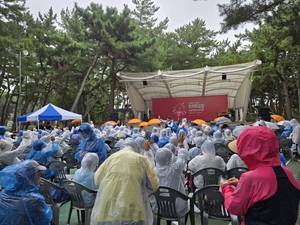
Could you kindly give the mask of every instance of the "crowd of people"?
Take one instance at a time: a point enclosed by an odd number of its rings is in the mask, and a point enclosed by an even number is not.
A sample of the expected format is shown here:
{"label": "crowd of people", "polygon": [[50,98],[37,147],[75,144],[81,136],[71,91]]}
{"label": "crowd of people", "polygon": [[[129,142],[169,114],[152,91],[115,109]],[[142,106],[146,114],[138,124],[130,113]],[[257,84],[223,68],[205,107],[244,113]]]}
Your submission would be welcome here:
{"label": "crowd of people", "polygon": [[[47,167],[52,160],[60,160],[60,156],[70,149],[75,152],[74,157],[78,162],[79,168],[75,171],[74,180],[92,189],[99,190],[97,196],[84,193],[85,204],[93,207],[91,218],[91,225],[124,223],[125,224],[153,224],[152,212],[157,212],[157,206],[154,197],[149,195],[157,190],[160,185],[167,186],[177,190],[184,194],[186,193],[186,173],[194,173],[204,168],[211,167],[217,168],[223,171],[238,167],[246,167],[250,171],[241,176],[240,180],[233,178],[220,183],[225,200],[225,204],[229,212],[242,216],[246,224],[276,224],[293,224],[297,218],[300,188],[290,171],[284,167],[285,163],[279,152],[278,139],[282,138],[289,139],[296,156],[299,154],[300,128],[298,121],[294,119],[279,134],[267,127],[265,121],[259,121],[258,126],[251,126],[239,125],[231,128],[228,124],[216,124],[212,127],[206,124],[189,126],[185,117],[179,125],[169,118],[147,130],[143,127],[119,126],[108,122],[97,128],[91,123],[82,123],[78,126],[64,129],[48,127],[41,123],[34,130],[20,131],[15,139],[12,139],[4,126],[0,126],[0,161],[8,165],[0,173],[0,185],[5,188],[0,193],[0,213],[8,207],[12,208],[21,203],[31,207],[42,207],[41,223],[34,223],[32,217],[36,214],[29,214],[25,224],[49,224],[51,211],[45,204],[35,203],[27,203],[29,194],[34,193],[42,199],[38,194],[39,183],[36,179],[40,176],[49,180],[54,175],[53,171]],[[189,209],[186,202],[178,202],[178,214],[184,216]],[[8,200],[9,195],[27,195],[23,202],[14,201],[10,204]],[[194,178],[194,183],[197,188],[203,187],[203,181],[201,176]],[[288,223],[281,223],[286,217],[274,219],[273,215],[281,215],[284,212],[289,218]],[[29,184],[26,188],[19,184],[25,180]],[[9,217],[6,216],[8,222],[0,224],[18,224],[18,222],[10,223]],[[272,209],[276,206],[274,213],[269,213],[268,209]],[[266,223],[271,217],[275,223]],[[24,219],[25,215],[21,214],[19,219]],[[284,191],[285,187],[289,192]]]}

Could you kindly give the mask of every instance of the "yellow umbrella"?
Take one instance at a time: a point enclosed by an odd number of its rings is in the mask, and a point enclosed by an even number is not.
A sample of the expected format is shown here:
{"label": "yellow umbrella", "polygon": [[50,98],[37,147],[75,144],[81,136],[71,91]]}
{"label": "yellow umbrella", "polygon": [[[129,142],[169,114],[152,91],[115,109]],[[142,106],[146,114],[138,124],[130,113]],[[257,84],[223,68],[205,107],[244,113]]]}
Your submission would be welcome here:
{"label": "yellow umbrella", "polygon": [[142,121],[136,118],[134,118],[130,120],[126,123],[128,124],[132,124],[141,123]]}
{"label": "yellow umbrella", "polygon": [[194,120],[191,122],[198,125],[207,124],[206,121],[205,121],[201,119],[195,119],[197,120]]}
{"label": "yellow umbrella", "polygon": [[149,120],[148,123],[149,125],[160,124],[161,122],[161,120],[156,118]]}
{"label": "yellow umbrella", "polygon": [[145,126],[149,126],[148,122],[141,122],[138,126],[140,127]]}
{"label": "yellow umbrella", "polygon": [[284,121],[285,120],[282,116],[274,114],[270,116],[277,122]]}

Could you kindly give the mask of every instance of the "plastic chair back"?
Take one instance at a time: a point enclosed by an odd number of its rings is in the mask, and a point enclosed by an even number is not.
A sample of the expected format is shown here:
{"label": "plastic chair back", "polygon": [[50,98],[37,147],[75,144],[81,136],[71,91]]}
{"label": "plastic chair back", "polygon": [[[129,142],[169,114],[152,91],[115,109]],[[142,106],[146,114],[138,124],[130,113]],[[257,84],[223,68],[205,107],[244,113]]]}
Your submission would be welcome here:
{"label": "plastic chair back", "polygon": [[71,201],[69,214],[68,219],[68,223],[69,225],[71,216],[72,212],[72,209],[80,210],[85,212],[84,215],[84,223],[85,225],[89,225],[90,223],[90,219],[93,206],[86,206],[82,195],[82,191],[85,191],[92,194],[96,194],[97,192],[97,190],[93,190],[77,182],[68,180],[64,180],[63,183],[64,186],[68,191],[70,195],[70,201]]}
{"label": "plastic chair back", "polygon": [[227,171],[227,173],[228,179],[234,177],[238,179],[240,179],[241,174],[246,172],[250,170],[249,169],[245,167],[236,167],[234,168],[233,168]]}
{"label": "plastic chair back", "polygon": [[[217,168],[209,167],[207,168],[205,168],[198,171],[193,174],[193,179],[197,176],[201,175],[203,178],[203,187],[210,185],[219,185],[219,179],[221,176],[225,178],[225,172]],[[193,181],[193,189],[192,187],[193,192],[194,192],[196,188]]]}
{"label": "plastic chair back", "polygon": [[78,166],[78,162],[75,158],[75,156],[76,152],[72,150],[69,150],[63,154],[61,158],[62,158],[62,161],[67,163],[68,165],[72,167],[76,167]]}
{"label": "plastic chair back", "polygon": [[198,200],[198,207],[200,210],[201,220],[201,224],[203,225],[207,225],[208,223],[208,219],[210,218],[219,220],[230,221],[232,225],[237,225],[239,224],[237,216],[231,215],[226,209],[224,205],[224,198],[219,190],[219,185],[210,185],[208,186],[207,186],[197,190],[194,194],[195,196]]}
{"label": "plastic chair back", "polygon": [[[176,190],[169,187],[163,186],[159,186],[158,190],[155,193],[151,194],[155,197],[157,204],[158,210],[157,214],[154,214],[154,225],[159,224],[160,224],[160,219],[166,220],[169,221],[178,221],[179,225],[185,225],[185,220],[187,215],[182,216],[184,217],[180,217],[177,215],[176,204],[176,199],[180,198],[181,199],[185,201],[189,201],[189,197]],[[194,217],[193,210],[190,210],[190,214],[191,224],[194,224]],[[190,206],[194,207],[193,206],[192,201],[190,201]]]}
{"label": "plastic chair back", "polygon": [[285,157],[288,156],[288,158],[291,158],[289,159],[293,160],[293,152],[290,147],[290,140],[285,138],[281,138],[277,141],[279,142],[279,150]]}
{"label": "plastic chair back", "polygon": [[53,180],[56,182],[60,182],[58,181],[68,179],[66,175],[67,168],[68,169],[72,168],[76,168],[77,167],[73,167],[63,162],[59,161],[54,161],[50,162],[48,167],[53,170],[55,174]]}
{"label": "plastic chair back", "polygon": [[42,182],[43,180],[43,185],[40,186],[40,190],[39,191],[44,197],[46,202],[52,209],[52,220],[55,225],[59,225],[59,221],[60,207],[65,203],[69,201],[70,200],[66,200],[64,201],[59,203],[55,203],[52,198],[50,194],[50,190],[53,188],[59,190],[64,190],[65,188],[54,184],[48,180],[41,178]]}

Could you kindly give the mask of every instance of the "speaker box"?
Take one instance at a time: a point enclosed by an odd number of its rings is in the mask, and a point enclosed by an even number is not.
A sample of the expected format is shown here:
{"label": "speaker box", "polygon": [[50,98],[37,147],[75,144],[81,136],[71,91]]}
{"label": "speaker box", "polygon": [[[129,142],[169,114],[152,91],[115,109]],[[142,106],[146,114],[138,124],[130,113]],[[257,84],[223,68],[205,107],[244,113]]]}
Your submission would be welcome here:
{"label": "speaker box", "polygon": [[226,73],[222,73],[222,80],[226,80],[227,78],[227,74]]}
{"label": "speaker box", "polygon": [[259,116],[262,117],[263,120],[265,121],[269,121],[270,123],[271,119],[271,116],[270,118],[271,112],[270,108],[259,108],[258,113],[259,111]]}
{"label": "speaker box", "polygon": [[114,113],[110,113],[109,120],[112,120],[116,122],[119,120],[118,117],[118,113],[112,112]]}

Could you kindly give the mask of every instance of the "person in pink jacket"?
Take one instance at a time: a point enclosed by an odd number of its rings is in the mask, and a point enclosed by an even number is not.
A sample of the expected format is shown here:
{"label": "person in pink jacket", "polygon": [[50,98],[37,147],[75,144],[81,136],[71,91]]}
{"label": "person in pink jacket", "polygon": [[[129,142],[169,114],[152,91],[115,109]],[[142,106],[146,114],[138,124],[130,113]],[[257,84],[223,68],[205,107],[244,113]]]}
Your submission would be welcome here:
{"label": "person in pink jacket", "polygon": [[298,209],[300,194],[300,186],[289,169],[281,166],[278,150],[279,149],[277,137],[273,131],[267,127],[261,126],[255,126],[244,129],[237,140],[237,144],[238,154],[248,167],[249,171],[242,174],[239,180],[235,178],[231,178],[226,181],[220,182],[220,184],[225,201],[225,206],[230,213],[235,215],[242,216],[243,221],[242,224],[249,225],[294,225],[298,217]]}

